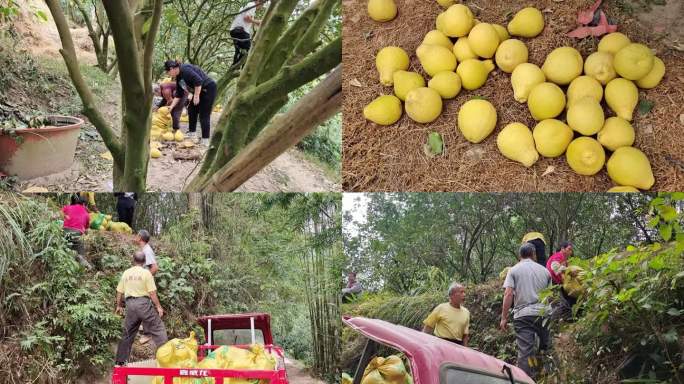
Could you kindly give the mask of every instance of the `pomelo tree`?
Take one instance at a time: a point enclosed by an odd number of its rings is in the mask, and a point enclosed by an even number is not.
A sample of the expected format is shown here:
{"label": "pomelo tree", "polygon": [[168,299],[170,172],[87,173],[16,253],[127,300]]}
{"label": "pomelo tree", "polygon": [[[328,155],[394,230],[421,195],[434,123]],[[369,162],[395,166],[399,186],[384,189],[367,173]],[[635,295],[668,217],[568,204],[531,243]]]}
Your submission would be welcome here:
{"label": "pomelo tree", "polygon": [[[339,18],[340,0],[317,0],[304,9],[297,8],[307,1],[279,0],[271,1],[242,71],[230,66],[219,78],[219,85],[225,87],[237,77],[233,96],[226,102],[199,173],[188,186],[188,190],[233,190],[309,133],[317,126],[339,111],[341,104],[341,36],[330,38],[323,32],[331,19]],[[117,132],[111,122],[107,121],[96,104],[92,91],[82,76],[67,20],[58,0],[45,0],[56,24],[62,44],[61,52],[73,83],[83,103],[83,113],[95,127],[112,155],[114,162],[113,173],[114,189],[118,191],[145,191],[149,156],[149,123],[151,118],[153,62],[156,39],[165,4],[164,0],[102,1],[118,58],[115,69],[120,75],[122,98],[121,130]],[[325,78],[288,110],[276,116],[289,101],[289,93],[328,74]],[[218,32],[230,38],[228,28],[218,28]],[[202,49],[211,50],[211,44]]]}

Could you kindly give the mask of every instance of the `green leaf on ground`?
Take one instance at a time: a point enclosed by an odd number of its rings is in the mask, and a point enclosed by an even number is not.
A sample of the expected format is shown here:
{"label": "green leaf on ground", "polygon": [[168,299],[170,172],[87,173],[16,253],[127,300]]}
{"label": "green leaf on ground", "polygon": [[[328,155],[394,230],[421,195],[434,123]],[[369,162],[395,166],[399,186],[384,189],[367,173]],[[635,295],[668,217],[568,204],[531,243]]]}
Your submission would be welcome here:
{"label": "green leaf on ground", "polygon": [[646,99],[641,99],[639,102],[638,106],[638,110],[641,115],[645,115],[649,113],[652,109],[653,108],[655,103]]}

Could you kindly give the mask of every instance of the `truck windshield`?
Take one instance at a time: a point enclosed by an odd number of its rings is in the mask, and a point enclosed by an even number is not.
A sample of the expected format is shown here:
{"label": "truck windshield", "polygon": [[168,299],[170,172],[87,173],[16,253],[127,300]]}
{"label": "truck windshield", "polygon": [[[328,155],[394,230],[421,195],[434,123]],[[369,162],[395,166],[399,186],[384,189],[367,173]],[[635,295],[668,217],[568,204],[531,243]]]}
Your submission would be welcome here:
{"label": "truck windshield", "polygon": [[[238,345],[251,344],[252,342],[250,329],[222,329],[220,330],[213,330],[212,337],[212,341],[214,345]],[[263,332],[257,328],[255,331],[255,343],[264,344],[264,339]]]}

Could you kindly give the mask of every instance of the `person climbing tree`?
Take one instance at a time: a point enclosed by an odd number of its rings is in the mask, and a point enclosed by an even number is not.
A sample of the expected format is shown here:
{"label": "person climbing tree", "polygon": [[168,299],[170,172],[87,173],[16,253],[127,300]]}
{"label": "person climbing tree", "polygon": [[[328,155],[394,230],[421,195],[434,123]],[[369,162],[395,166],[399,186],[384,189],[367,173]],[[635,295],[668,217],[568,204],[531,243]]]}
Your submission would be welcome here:
{"label": "person climbing tree", "polygon": [[522,244],[531,243],[535,248],[536,260],[541,266],[546,267],[546,261],[547,261],[545,248],[546,242],[544,237],[542,233],[536,232],[529,232],[524,236],[522,240]]}
{"label": "person climbing tree", "polygon": [[256,12],[260,9],[264,2],[262,1],[252,1],[240,10],[238,15],[236,16],[231,25],[230,35],[234,42],[234,56],[233,65],[237,64],[248,52],[251,47],[251,40],[253,33],[253,29],[254,25],[260,25],[261,21],[255,19]]}
{"label": "person climbing tree", "polygon": [[460,284],[456,283],[452,283],[448,290],[449,302],[440,304],[434,308],[430,314],[424,321],[423,332],[427,333],[463,346],[468,346],[470,318],[470,313],[462,304],[465,298],[465,288]]}
{"label": "person climbing tree", "polygon": [[538,365],[538,361],[535,357],[535,337],[539,337],[539,348],[540,354],[552,348],[548,323],[546,318],[549,308],[544,304],[540,302],[539,293],[551,285],[551,276],[548,270],[535,262],[535,246],[531,243],[524,243],[519,250],[520,261],[510,269],[503,284],[504,292],[500,325],[501,331],[507,331],[509,311],[513,306],[514,322],[518,353],[516,365],[527,373],[530,377],[534,378],[532,368]]}
{"label": "person climbing tree", "polygon": [[215,81],[203,72],[199,67],[189,64],[183,64],[174,60],[167,60],[164,65],[167,74],[176,80],[176,87],[175,96],[170,107],[173,110],[181,101],[184,93],[192,95],[188,106],[189,128],[189,137],[194,138],[195,136],[198,114],[199,116],[202,132],[202,138],[201,143],[207,147],[209,143],[210,133],[211,115],[214,104],[217,89]]}
{"label": "person climbing tree", "polygon": [[63,216],[63,229],[67,240],[71,249],[77,252],[77,259],[85,268],[91,268],[91,266],[84,257],[85,253],[85,248],[82,237],[86,232],[90,224],[89,212],[86,208],[87,200],[77,194],[71,195],[71,204],[63,207],[61,211]]}
{"label": "person climbing tree", "polygon": [[169,107],[172,118],[172,125],[174,133],[180,128],[180,120],[183,109],[186,105],[187,101],[187,94],[183,91],[180,101],[172,108],[175,92],[176,94],[176,83],[172,82],[168,82],[160,84],[155,84],[153,88],[155,96],[161,97],[161,99],[154,107],[155,110],[163,106]]}
{"label": "person climbing tree", "polygon": [[118,345],[116,356],[116,365],[125,365],[130,355],[132,344],[142,323],[146,333],[150,335],[157,349],[169,339],[162,319],[164,313],[156,293],[156,286],[152,275],[149,270],[143,268],[145,261],[145,254],[141,251],[136,251],[133,258],[134,266],[124,271],[116,289],[116,313],[123,314],[124,310],[124,297],[126,307],[122,338]]}
{"label": "person climbing tree", "polygon": [[118,221],[127,223],[130,228],[133,229],[133,222],[136,202],[137,200],[137,193],[129,192],[117,192],[113,194],[117,197],[117,203],[116,205]]}

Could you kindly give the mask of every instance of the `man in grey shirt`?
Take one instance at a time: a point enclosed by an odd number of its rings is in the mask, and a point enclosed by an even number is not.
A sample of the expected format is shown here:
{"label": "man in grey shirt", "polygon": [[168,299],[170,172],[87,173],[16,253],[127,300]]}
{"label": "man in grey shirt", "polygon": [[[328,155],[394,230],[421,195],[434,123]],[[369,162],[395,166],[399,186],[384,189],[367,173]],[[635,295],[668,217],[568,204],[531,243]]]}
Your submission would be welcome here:
{"label": "man in grey shirt", "polygon": [[141,248],[141,250],[145,255],[145,261],[144,268],[150,270],[151,274],[155,275],[158,270],[158,266],[156,260],[155,254],[152,248],[149,244],[150,239],[150,235],[148,231],[143,229],[138,232],[137,242]]}
{"label": "man in grey shirt", "polygon": [[515,329],[518,353],[517,366],[525,371],[529,376],[533,377],[530,360],[534,359],[535,335],[539,337],[540,343],[539,347],[540,353],[550,348],[550,335],[546,319],[551,309],[540,302],[539,297],[540,292],[551,285],[551,276],[547,269],[535,262],[535,248],[533,244],[527,242],[519,249],[520,261],[510,269],[503,285],[505,289],[501,317],[500,327],[504,332],[507,328],[509,311],[513,304],[514,319],[513,324]]}

